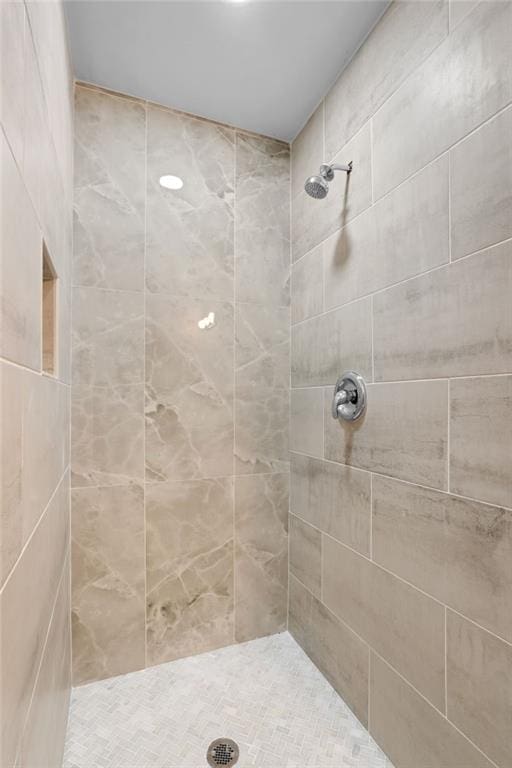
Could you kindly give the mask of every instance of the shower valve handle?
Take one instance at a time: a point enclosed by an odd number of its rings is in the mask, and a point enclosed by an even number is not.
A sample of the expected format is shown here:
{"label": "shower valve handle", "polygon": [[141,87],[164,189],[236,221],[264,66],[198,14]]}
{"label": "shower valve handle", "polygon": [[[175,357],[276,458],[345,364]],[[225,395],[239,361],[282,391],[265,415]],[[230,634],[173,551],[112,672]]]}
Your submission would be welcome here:
{"label": "shower valve handle", "polygon": [[343,374],[338,380],[334,389],[332,405],[332,417],[336,420],[354,421],[360,417],[364,411],[366,406],[366,389],[364,380],[360,375],[352,371]]}

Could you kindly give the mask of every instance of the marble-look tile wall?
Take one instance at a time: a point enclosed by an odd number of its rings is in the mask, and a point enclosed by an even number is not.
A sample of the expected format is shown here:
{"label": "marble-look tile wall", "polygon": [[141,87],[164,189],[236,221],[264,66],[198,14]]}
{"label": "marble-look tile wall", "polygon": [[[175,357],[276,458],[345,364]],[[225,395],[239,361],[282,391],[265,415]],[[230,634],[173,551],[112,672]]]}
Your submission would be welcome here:
{"label": "marble-look tile wall", "polygon": [[[292,144],[291,405],[290,630],[399,768],[509,767],[512,763],[512,158],[512,112],[512,2],[441,2],[394,2]],[[348,368],[360,371],[368,382],[368,410],[362,422],[337,424],[329,413],[335,378]],[[302,190],[303,181],[324,161],[355,162],[351,177],[338,174],[325,201],[311,200]]]}
{"label": "marble-look tile wall", "polygon": [[[69,518],[70,408],[70,288],[72,237],[72,136],[73,90],[62,4],[54,0],[45,3],[2,0],[0,4],[0,157],[1,181],[0,348],[1,495],[0,566],[0,694],[2,717],[0,762],[3,768],[32,768],[61,765],[71,683]],[[43,242],[57,275],[57,351],[54,376],[42,373],[42,306]]]}
{"label": "marble-look tile wall", "polygon": [[[73,675],[75,683],[98,679],[283,630],[287,622],[289,354],[290,317],[289,148],[282,143],[81,84],[76,89],[73,305],[72,487],[72,531]],[[185,180],[181,191],[163,190],[158,179],[169,172]],[[201,331],[197,324],[213,311],[215,326]]]}

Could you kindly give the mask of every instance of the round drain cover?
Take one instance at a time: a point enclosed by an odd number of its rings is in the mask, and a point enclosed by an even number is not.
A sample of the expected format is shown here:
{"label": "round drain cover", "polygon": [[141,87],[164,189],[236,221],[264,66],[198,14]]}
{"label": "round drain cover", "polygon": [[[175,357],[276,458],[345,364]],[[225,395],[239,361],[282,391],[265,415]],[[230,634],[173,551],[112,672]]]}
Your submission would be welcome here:
{"label": "round drain cover", "polygon": [[207,758],[208,764],[214,768],[218,766],[233,766],[237,763],[239,756],[239,750],[238,746],[233,740],[226,738],[220,738],[213,741],[208,748],[207,753]]}

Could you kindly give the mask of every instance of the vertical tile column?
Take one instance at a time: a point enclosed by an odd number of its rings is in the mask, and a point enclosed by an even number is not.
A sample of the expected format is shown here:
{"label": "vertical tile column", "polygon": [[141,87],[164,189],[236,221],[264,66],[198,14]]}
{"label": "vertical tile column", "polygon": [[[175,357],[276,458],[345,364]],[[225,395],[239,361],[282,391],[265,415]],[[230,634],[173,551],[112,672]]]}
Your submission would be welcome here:
{"label": "vertical tile column", "polygon": [[288,440],[289,418],[289,343],[290,323],[289,290],[290,251],[289,228],[289,149],[282,143],[237,132],[236,143],[235,231],[235,601],[235,639],[241,641],[283,630],[286,626],[287,592]]}

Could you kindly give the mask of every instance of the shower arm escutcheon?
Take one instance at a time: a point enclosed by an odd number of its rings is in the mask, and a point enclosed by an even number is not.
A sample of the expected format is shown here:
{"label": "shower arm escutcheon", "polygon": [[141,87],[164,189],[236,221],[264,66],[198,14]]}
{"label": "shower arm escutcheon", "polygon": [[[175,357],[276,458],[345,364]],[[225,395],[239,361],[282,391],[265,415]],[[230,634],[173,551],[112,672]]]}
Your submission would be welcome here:
{"label": "shower arm escutcheon", "polygon": [[332,417],[336,420],[354,421],[360,418],[365,411],[367,399],[366,386],[363,377],[352,371],[348,371],[338,378],[337,382],[334,389],[332,405]]}

